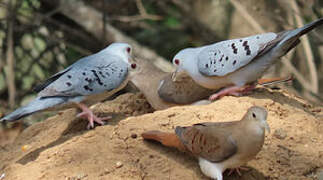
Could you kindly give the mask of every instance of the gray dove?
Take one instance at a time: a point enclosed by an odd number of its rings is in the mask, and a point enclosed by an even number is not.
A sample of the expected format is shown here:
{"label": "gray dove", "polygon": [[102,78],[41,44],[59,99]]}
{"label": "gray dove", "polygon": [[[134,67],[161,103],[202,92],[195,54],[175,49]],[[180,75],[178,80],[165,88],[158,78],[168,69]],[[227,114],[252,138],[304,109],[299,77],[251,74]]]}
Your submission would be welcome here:
{"label": "gray dove", "polygon": [[130,62],[134,60],[131,57],[131,45],[124,43],[114,43],[95,54],[82,58],[65,69],[55,74],[34,89],[38,93],[37,97],[28,104],[16,110],[2,118],[0,121],[14,121],[39,111],[48,110],[57,110],[76,107],[80,108],[83,111],[76,116],[86,118],[89,120],[88,128],[94,128],[94,121],[100,124],[104,124],[103,120],[106,120],[112,117],[101,118],[97,117],[88,107],[88,106],[103,100],[125,87],[132,73],[136,70],[136,63],[130,64]]}
{"label": "gray dove", "polygon": [[188,127],[176,127],[175,133],[169,133],[157,131],[149,131],[142,133],[142,138],[149,140],[154,140],[160,142],[165,146],[174,147],[180,150],[191,154],[198,158],[201,170],[205,175],[214,179],[221,180],[223,179],[222,173],[229,168],[238,170],[239,175],[240,173],[238,168],[254,158],[262,148],[265,137],[265,129],[270,130],[267,120],[267,111],[261,107],[255,106],[248,109],[248,111],[240,121],[224,122],[209,122],[196,124]]}
{"label": "gray dove", "polygon": [[206,88],[216,90],[221,90],[209,97],[210,100],[214,100],[226,95],[233,95],[238,96],[246,94],[255,88],[254,82],[272,65],[281,57],[287,53],[299,43],[300,43],[300,37],[323,23],[323,18],[321,18],[300,28],[285,31],[278,33],[270,33],[260,34],[242,38],[223,41],[209,45],[196,48],[190,48],[184,49],[176,54],[172,61],[176,68],[176,70],[173,74],[173,82],[180,78],[185,73],[189,74],[196,83]]}

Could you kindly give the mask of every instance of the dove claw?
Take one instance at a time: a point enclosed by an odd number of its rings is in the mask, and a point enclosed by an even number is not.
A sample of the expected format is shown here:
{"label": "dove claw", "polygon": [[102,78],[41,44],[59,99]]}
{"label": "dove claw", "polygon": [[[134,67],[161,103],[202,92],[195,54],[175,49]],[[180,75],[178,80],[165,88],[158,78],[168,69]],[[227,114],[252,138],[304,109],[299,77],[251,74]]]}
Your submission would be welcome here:
{"label": "dove claw", "polygon": [[80,107],[79,108],[84,112],[78,113],[76,117],[85,118],[83,119],[88,119],[89,123],[88,122],[87,129],[95,128],[94,127],[94,122],[98,123],[98,124],[102,125],[106,124],[103,122],[112,118],[111,116],[101,118],[96,116],[93,112],[93,111],[88,108],[88,107],[83,104],[79,103],[76,104]]}
{"label": "dove claw", "polygon": [[241,170],[242,171],[247,171],[250,169],[246,167],[236,167],[238,168],[233,168],[229,170],[228,175],[229,177],[234,171],[239,175],[237,176],[242,176]]}
{"label": "dove claw", "polygon": [[233,86],[225,88],[210,96],[209,99],[211,101],[213,101],[221,98],[221,97],[229,95],[234,96],[241,96],[249,94],[254,88],[255,90],[256,85],[254,84],[250,85],[240,86]]}

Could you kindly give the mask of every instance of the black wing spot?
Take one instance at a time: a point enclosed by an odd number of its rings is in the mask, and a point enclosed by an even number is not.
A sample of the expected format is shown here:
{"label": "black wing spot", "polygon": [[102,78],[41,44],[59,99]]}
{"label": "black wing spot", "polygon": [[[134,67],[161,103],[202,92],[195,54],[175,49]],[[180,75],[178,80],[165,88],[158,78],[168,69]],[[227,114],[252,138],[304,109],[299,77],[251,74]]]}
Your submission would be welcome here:
{"label": "black wing spot", "polygon": [[238,41],[242,42],[244,40],[241,39]]}
{"label": "black wing spot", "polygon": [[216,70],[218,69],[214,69],[214,72],[218,71]]}
{"label": "black wing spot", "polygon": [[207,64],[205,64],[205,67],[208,68],[210,66]]}
{"label": "black wing spot", "polygon": [[256,39],[259,39],[261,37],[257,36]]}
{"label": "black wing spot", "polygon": [[233,65],[235,65],[237,61],[235,59],[233,62]]}
{"label": "black wing spot", "polygon": [[224,64],[222,64],[222,67],[224,67]]}
{"label": "black wing spot", "polygon": [[93,89],[86,85],[83,87],[83,88],[88,91],[93,91]]}
{"label": "black wing spot", "polygon": [[251,53],[250,46],[249,48],[248,41],[244,41],[243,44],[245,52],[246,50],[246,55],[250,55]]}
{"label": "black wing spot", "polygon": [[67,75],[67,76],[70,80],[72,77],[71,75]]}
{"label": "black wing spot", "polygon": [[92,82],[92,79],[88,78],[85,78],[85,82],[86,81],[90,83]]}
{"label": "black wing spot", "polygon": [[227,62],[229,58],[228,57],[227,55],[225,59]]}
{"label": "black wing spot", "polygon": [[69,82],[66,82],[67,87],[68,86],[69,86],[73,85]]}
{"label": "black wing spot", "polygon": [[217,52],[215,52],[214,55],[215,57],[217,54]]}
{"label": "black wing spot", "polygon": [[85,76],[87,74],[84,72],[81,74]]}
{"label": "black wing spot", "polygon": [[99,85],[103,85],[103,83],[99,77],[96,71],[95,70],[91,70],[91,71],[94,75],[96,77],[96,81],[97,81]]}
{"label": "black wing spot", "polygon": [[222,55],[219,61],[222,62],[224,55]]}
{"label": "black wing spot", "polygon": [[235,43],[232,43],[231,46],[233,50],[233,53],[236,54],[237,54],[238,49],[236,48]]}

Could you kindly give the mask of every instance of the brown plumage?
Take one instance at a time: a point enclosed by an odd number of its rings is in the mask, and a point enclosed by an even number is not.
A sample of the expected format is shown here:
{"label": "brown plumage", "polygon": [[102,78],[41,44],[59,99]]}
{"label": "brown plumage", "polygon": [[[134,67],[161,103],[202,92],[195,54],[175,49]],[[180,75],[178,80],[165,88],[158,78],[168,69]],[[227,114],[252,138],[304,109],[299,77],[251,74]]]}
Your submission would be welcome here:
{"label": "brown plumage", "polygon": [[174,147],[182,151],[188,152],[198,158],[201,169],[204,174],[212,178],[217,178],[218,180],[222,180],[222,172],[228,168],[237,168],[253,158],[261,149],[264,142],[265,132],[265,128],[269,130],[269,127],[266,121],[267,115],[267,111],[263,108],[255,106],[248,109],[248,111],[240,121],[224,122],[211,122],[201,123],[186,127],[176,127],[175,133],[166,133],[158,131],[149,131],[142,134],[142,138],[153,140],[160,142],[165,146]]}

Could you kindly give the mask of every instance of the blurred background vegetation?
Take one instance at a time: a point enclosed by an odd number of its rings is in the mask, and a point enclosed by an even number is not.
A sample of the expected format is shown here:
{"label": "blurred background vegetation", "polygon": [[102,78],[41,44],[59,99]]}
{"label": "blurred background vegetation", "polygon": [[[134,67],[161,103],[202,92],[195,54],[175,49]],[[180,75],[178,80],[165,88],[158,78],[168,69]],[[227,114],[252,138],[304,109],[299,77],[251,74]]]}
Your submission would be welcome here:
{"label": "blurred background vegetation", "polygon": [[[0,111],[4,113],[25,103],[36,95],[31,90],[37,84],[82,57],[98,51],[115,41],[126,41],[136,45],[134,49],[136,56],[150,58],[152,62],[158,59],[162,61],[170,61],[178,50],[192,46],[199,46],[231,38],[236,38],[269,31],[277,32],[297,27],[321,17],[323,13],[323,0],[292,0],[288,1],[272,0],[155,0],[19,0],[0,0]],[[296,77],[291,90],[308,99],[318,102],[322,102],[323,86],[323,28],[319,28],[314,32],[309,34],[309,40],[303,39],[302,43],[279,64],[270,70],[267,76],[284,76],[292,74]],[[171,71],[165,65],[165,71]]]}

